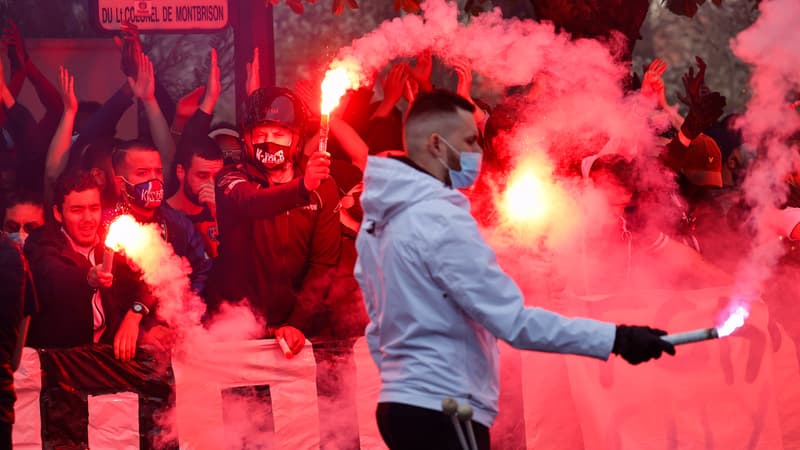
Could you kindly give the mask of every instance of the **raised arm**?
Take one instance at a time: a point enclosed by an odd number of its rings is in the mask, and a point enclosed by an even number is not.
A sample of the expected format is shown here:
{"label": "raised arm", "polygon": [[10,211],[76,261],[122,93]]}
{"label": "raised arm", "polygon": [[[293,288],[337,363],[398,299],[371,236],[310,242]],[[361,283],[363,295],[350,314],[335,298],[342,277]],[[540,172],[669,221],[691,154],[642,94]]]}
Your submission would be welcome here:
{"label": "raised arm", "polygon": [[8,25],[3,31],[2,43],[7,47],[9,63],[11,75],[8,85],[11,92],[14,97],[18,96],[24,83],[26,76],[26,64],[29,58],[24,45],[24,41],[15,22],[10,19]]}
{"label": "raised arm", "polygon": [[475,107],[474,117],[476,122],[481,130],[484,129],[486,121],[488,118],[486,114],[474,101],[471,96],[471,89],[473,80],[472,69],[467,63],[458,63],[454,65],[454,69],[458,77],[457,94],[469,100]]}
{"label": "raised arm", "polygon": [[153,65],[149,58],[141,51],[138,59],[137,78],[128,77],[128,82],[134,95],[142,102],[148,122],[153,142],[158,149],[162,159],[163,167],[170,167],[175,154],[175,143],[172,137],[168,123],[161,110],[155,96],[155,79]]}
{"label": "raised arm", "polygon": [[59,66],[59,86],[63,103],[63,114],[48,148],[45,163],[44,191],[45,205],[50,206],[52,199],[52,188],[59,175],[66,169],[69,157],[69,150],[72,143],[72,135],[78,104],[74,91],[74,78],[65,67]]}

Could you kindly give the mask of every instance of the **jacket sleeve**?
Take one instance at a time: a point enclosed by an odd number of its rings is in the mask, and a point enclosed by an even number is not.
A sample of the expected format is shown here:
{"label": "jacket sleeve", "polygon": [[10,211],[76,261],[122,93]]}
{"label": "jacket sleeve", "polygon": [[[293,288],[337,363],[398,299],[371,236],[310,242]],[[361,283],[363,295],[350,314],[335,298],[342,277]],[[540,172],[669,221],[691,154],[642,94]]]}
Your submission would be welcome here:
{"label": "jacket sleeve", "polygon": [[92,298],[93,289],[88,284],[87,277],[89,269],[88,262],[83,266],[68,263],[62,259],[59,250],[55,247],[47,245],[31,245],[29,241],[25,247],[25,254],[28,259],[34,279],[41,311],[50,311],[52,316],[54,311],[64,311],[64,317],[71,317],[71,305],[62,301],[65,295],[75,298]]}
{"label": "jacket sleeve", "polygon": [[304,279],[300,293],[293,309],[287,321],[288,324],[302,330],[307,329],[311,318],[327,297],[332,284],[339,259],[341,247],[341,226],[338,213],[339,205],[337,190],[335,183],[331,180],[321,185],[318,191],[322,210],[315,223],[312,236],[309,263],[309,269]]}
{"label": "jacket sleeve", "polygon": [[59,120],[64,108],[60,93],[56,88],[40,70],[33,63],[30,59],[26,62],[27,70],[27,75],[34,87],[40,101],[45,108],[45,115],[40,122],[47,125],[54,130]]}
{"label": "jacket sleeve", "polygon": [[6,127],[17,148],[24,152],[28,150],[29,146],[32,145],[33,138],[35,134],[36,122],[29,110],[18,101],[7,112],[7,120]]}
{"label": "jacket sleeve", "polygon": [[182,132],[180,141],[178,146],[179,150],[188,143],[199,137],[207,136],[211,127],[212,115],[206,113],[198,108],[186,123]]}
{"label": "jacket sleeve", "polygon": [[271,218],[290,210],[307,204],[309,199],[309,193],[305,188],[302,177],[297,178],[288,183],[278,186],[262,187],[257,183],[250,181],[244,173],[237,171],[231,171],[220,177],[217,182],[216,193],[219,204],[218,209],[222,214],[229,212],[240,218],[253,219]]}
{"label": "jacket sleeve", "polygon": [[26,288],[30,291],[31,287],[27,286],[28,276],[23,258],[17,247],[5,238],[0,238],[0,299],[0,331],[0,335],[4,336],[16,332],[16,328],[23,315],[24,307],[23,300],[25,298]]}
{"label": "jacket sleeve", "polygon": [[82,129],[78,130],[79,136],[73,144],[69,152],[69,160],[67,166],[70,170],[81,166],[83,148],[97,138],[102,136],[113,135],[116,127],[119,121],[125,112],[133,103],[132,93],[127,83],[103,104],[101,108],[92,115]]}
{"label": "jacket sleeve", "polygon": [[420,253],[431,257],[422,259],[434,280],[447,295],[450,300],[454,302],[470,317],[497,337],[520,349],[590,356],[607,360],[613,346],[616,328],[613,324],[580,318],[570,319],[543,309],[525,307],[522,293],[512,279],[498,267],[494,251],[485,243],[473,218],[461,210],[451,209],[450,214],[445,211],[423,215],[420,220],[428,218],[431,226],[419,232],[431,237],[418,239],[420,243],[428,241],[429,245],[419,247]]}

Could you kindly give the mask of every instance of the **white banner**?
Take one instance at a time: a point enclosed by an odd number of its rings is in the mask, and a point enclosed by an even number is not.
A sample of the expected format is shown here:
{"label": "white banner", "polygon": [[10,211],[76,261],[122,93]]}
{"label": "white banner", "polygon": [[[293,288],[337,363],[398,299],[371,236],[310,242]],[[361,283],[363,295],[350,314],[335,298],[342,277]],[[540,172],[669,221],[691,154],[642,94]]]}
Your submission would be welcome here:
{"label": "white banner", "polygon": [[210,31],[222,29],[228,24],[230,11],[228,0],[94,0],[93,5],[93,13],[100,28],[109,31],[119,30],[122,22],[131,22],[143,31]]}
{"label": "white banner", "polygon": [[88,425],[88,438],[89,448],[98,449],[138,450],[140,446],[139,413],[139,395],[132,392],[123,392],[119,393],[94,396],[89,394],[88,401],[89,420]]}
{"label": "white banner", "polygon": [[181,449],[225,449],[234,440],[245,440],[249,443],[275,443],[269,448],[290,450],[319,449],[320,441],[316,381],[316,366],[311,345],[308,341],[303,350],[292,359],[286,359],[274,340],[256,340],[214,344],[173,357],[176,391],[176,421]]}
{"label": "white banner", "polygon": [[14,375],[14,385],[18,401],[14,404],[15,414],[15,422],[12,435],[14,450],[42,450],[40,402],[42,374],[38,353],[34,349],[25,347],[23,351],[20,366]]}

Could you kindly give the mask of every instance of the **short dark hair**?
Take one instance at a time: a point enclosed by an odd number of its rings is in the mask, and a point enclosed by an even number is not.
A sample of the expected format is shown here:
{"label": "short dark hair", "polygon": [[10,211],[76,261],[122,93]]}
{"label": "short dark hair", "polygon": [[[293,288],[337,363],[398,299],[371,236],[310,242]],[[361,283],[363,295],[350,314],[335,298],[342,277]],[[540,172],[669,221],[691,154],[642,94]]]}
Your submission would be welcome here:
{"label": "short dark hair", "polygon": [[120,167],[129,151],[133,150],[150,151],[158,152],[158,149],[153,144],[143,140],[133,139],[134,140],[121,141],[116,145],[112,154],[112,165],[115,171],[119,170]]}
{"label": "short dark hair", "polygon": [[30,191],[20,190],[9,193],[6,197],[4,204],[5,208],[8,209],[18,205],[27,204],[41,206],[43,207],[43,198],[41,193]]}
{"label": "short dark hair", "polygon": [[198,136],[183,143],[178,150],[176,157],[176,162],[182,166],[186,171],[190,168],[193,155],[207,160],[215,161],[224,159],[224,155],[220,147],[215,140],[207,136]]}
{"label": "short dark hair", "polygon": [[414,101],[408,113],[406,121],[410,122],[426,115],[438,113],[455,113],[460,109],[472,113],[475,111],[475,106],[467,99],[452,92],[444,90],[434,90],[434,91],[422,93]]}
{"label": "short dark hair", "polygon": [[81,165],[82,169],[88,171],[94,168],[98,168],[102,167],[101,164],[105,158],[111,158],[115,148],[118,144],[118,140],[112,137],[101,137],[92,141],[86,146],[81,159]]}
{"label": "short dark hair", "polygon": [[61,211],[66,196],[73,192],[81,192],[93,189],[101,190],[100,186],[95,179],[88,171],[67,171],[61,174],[56,181],[53,196],[54,205]]}

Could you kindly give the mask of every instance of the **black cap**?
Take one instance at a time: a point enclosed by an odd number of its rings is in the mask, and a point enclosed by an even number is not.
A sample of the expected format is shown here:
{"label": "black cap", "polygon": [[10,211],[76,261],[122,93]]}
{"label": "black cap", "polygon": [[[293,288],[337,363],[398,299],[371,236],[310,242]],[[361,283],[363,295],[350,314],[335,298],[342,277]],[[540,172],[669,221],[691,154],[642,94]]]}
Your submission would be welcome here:
{"label": "black cap", "polygon": [[243,130],[250,130],[256,126],[273,124],[285,127],[299,132],[304,126],[308,115],[302,101],[289,89],[277,87],[266,87],[257,89],[245,101],[243,107],[243,117],[240,125]]}

